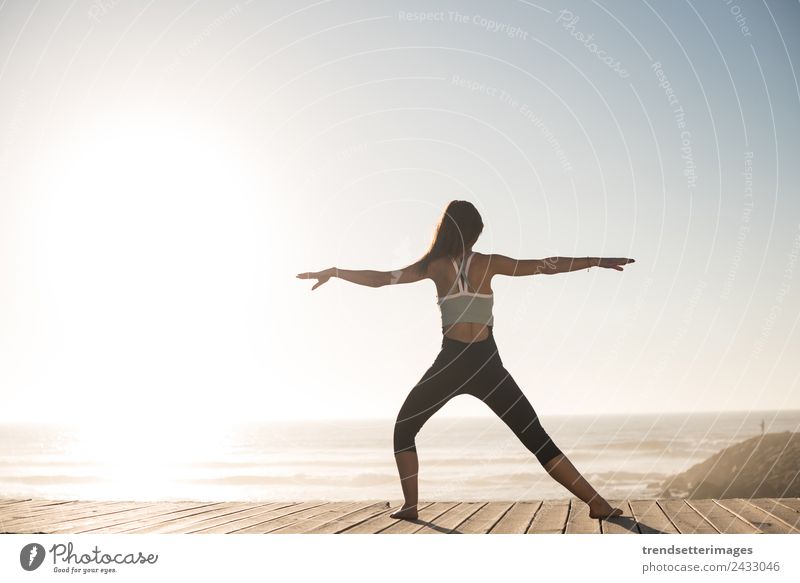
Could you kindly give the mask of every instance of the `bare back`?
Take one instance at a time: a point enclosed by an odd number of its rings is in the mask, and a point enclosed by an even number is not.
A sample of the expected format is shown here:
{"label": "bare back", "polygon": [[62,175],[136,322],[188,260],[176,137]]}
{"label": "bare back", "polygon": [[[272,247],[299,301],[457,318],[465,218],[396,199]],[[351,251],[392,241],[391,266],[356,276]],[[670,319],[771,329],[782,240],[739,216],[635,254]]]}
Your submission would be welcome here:
{"label": "bare back", "polygon": [[[491,275],[488,271],[489,256],[475,252],[469,267],[468,280],[468,290],[475,293],[492,294],[491,283]],[[436,285],[437,297],[442,298],[452,289],[456,279],[456,271],[450,257],[443,257],[435,260],[430,264],[429,275]],[[459,322],[443,329],[443,334],[448,337],[463,342],[471,342],[485,340],[489,336],[489,331],[485,324],[466,322]],[[456,258],[456,263],[460,264],[463,258]],[[468,251],[465,256],[470,256]]]}

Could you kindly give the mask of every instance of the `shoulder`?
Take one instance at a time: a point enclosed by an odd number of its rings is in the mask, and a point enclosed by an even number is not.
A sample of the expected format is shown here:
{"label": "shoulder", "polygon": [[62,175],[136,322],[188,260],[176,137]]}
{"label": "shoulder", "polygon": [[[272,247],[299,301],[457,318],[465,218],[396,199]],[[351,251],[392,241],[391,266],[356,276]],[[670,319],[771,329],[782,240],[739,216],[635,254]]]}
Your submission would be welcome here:
{"label": "shoulder", "polygon": [[428,263],[426,276],[432,278],[442,274],[448,265],[451,265],[451,259],[446,256],[438,257],[433,259]]}
{"label": "shoulder", "polygon": [[490,267],[496,255],[492,254],[486,254],[478,252],[474,252],[472,258],[471,267],[476,266],[480,268],[486,268]]}
{"label": "shoulder", "polygon": [[516,260],[501,254],[493,253],[484,254],[482,253],[476,253],[473,263],[477,263],[479,267],[487,276],[491,277],[497,274],[503,274],[513,270]]}

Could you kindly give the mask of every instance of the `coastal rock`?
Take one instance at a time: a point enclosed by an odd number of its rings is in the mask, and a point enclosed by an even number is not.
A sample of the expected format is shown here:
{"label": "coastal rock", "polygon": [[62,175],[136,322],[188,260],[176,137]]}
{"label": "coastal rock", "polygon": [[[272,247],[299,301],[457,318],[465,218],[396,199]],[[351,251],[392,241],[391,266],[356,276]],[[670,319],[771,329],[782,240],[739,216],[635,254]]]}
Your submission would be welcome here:
{"label": "coastal rock", "polygon": [[779,433],[770,433],[751,438],[722,450],[685,471],[669,478],[662,483],[659,497],[674,498],[705,499],[709,498],[800,497],[800,433],[785,432]]}

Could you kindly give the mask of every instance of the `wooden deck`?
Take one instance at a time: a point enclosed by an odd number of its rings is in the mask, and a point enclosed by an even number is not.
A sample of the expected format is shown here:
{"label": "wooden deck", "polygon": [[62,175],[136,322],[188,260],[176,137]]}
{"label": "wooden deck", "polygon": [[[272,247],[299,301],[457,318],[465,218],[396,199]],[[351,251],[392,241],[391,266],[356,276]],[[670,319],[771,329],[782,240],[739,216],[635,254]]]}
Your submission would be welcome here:
{"label": "wooden deck", "polygon": [[399,507],[400,501],[373,500],[350,502],[309,501],[305,502],[151,502],[13,499],[0,499],[0,533],[344,533],[399,533],[432,534],[438,533],[493,534],[579,533],[616,534],[696,533],[701,534],[732,533],[800,534],[800,498],[721,499],[695,500],[669,499],[609,500],[624,511],[624,515],[610,520],[589,519],[586,504],[573,499],[502,502],[421,502],[418,521],[396,520],[389,517],[390,510]]}

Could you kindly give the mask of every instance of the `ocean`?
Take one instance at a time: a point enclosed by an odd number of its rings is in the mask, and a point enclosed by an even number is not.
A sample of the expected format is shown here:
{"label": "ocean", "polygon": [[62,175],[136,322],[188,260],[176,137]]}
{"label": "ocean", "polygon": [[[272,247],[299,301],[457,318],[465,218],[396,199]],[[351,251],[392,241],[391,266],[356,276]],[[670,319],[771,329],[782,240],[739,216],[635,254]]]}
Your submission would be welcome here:
{"label": "ocean", "polygon": [[[296,500],[398,500],[402,495],[392,452],[393,419],[247,423],[239,425],[187,424],[177,421],[167,425],[141,419],[88,427],[65,424],[0,424],[0,497],[36,497],[49,499],[255,501]],[[725,447],[760,434],[763,419],[765,432],[799,431],[800,411],[758,411],[748,412],[540,417],[545,429],[595,488],[606,498],[645,498],[654,496],[661,481],[700,462]],[[435,417],[429,420],[416,438],[420,461],[420,500],[480,501],[566,498],[572,495],[550,477],[499,418],[489,415],[482,417]]]}

